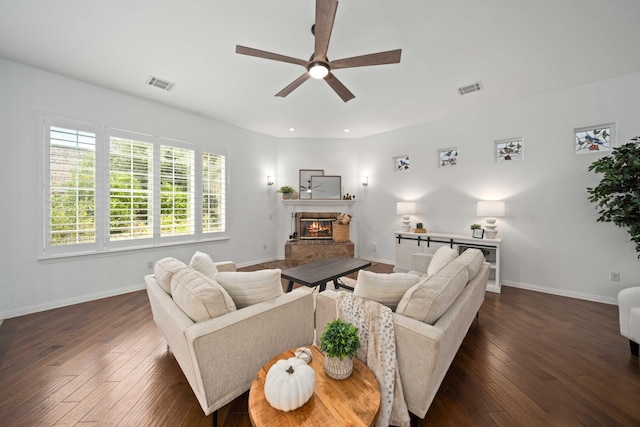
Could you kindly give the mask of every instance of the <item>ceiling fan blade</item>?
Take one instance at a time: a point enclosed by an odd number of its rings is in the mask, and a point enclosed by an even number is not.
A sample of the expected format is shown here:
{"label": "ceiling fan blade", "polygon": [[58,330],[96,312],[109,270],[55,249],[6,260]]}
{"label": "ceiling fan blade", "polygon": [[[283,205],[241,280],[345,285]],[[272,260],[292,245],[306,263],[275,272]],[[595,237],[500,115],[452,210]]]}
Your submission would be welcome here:
{"label": "ceiling fan blade", "polygon": [[331,69],[340,69],[365,66],[399,63],[400,61],[402,49],[397,49],[388,51],[364,55],[331,61],[330,64]]}
{"label": "ceiling fan blade", "polygon": [[281,97],[285,97],[298,87],[307,80],[310,78],[309,73],[305,73],[291,83],[275,95],[276,96]]}
{"label": "ceiling fan blade", "polygon": [[306,68],[310,62],[304,60],[291,57],[274,53],[238,45],[236,47],[236,53],[251,56],[267,59],[300,65]]}
{"label": "ceiling fan blade", "polygon": [[331,35],[338,4],[338,0],[316,0],[316,19],[314,29],[315,39],[314,60],[326,61],[327,52]]}
{"label": "ceiling fan blade", "polygon": [[325,79],[327,82],[344,102],[347,102],[356,97],[331,73],[329,73]]}

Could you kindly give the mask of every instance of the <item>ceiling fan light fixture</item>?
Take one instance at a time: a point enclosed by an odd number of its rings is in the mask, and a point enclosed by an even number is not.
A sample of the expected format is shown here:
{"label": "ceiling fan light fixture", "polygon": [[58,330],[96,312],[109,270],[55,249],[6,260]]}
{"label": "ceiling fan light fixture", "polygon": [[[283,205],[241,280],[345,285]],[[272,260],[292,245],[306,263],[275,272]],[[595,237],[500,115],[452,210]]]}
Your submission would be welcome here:
{"label": "ceiling fan light fixture", "polygon": [[317,79],[322,79],[327,76],[329,72],[329,68],[327,64],[319,61],[313,61],[309,66],[308,70],[311,77]]}

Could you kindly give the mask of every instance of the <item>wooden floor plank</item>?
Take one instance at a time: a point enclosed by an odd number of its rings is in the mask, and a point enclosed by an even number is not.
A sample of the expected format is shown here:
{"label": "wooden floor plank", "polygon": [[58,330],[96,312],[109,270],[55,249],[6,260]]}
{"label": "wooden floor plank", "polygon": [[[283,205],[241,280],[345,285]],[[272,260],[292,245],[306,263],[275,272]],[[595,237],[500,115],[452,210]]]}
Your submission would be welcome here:
{"label": "wooden floor plank", "polygon": [[[637,358],[630,355],[628,343],[618,332],[618,307],[505,287],[500,295],[487,293],[485,301],[449,370],[424,420],[418,426],[525,426],[534,425],[557,426],[636,426],[640,425],[640,366]],[[145,291],[141,291],[6,320],[0,326],[0,421],[9,426],[55,425],[60,426],[211,426],[212,416],[205,416],[178,365],[153,321]],[[220,427],[250,426],[246,393],[218,411]],[[281,261],[248,266],[245,271],[282,267]],[[392,266],[376,263],[367,270],[390,273]]]}

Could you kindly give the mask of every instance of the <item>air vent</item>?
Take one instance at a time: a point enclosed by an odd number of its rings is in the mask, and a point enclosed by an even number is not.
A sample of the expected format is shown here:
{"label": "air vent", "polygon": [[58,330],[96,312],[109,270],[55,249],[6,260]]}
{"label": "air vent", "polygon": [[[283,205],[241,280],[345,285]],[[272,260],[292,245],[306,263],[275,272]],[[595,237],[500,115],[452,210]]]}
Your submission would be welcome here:
{"label": "air vent", "polygon": [[174,87],[175,85],[176,84],[159,78],[154,76],[150,76],[147,82],[148,85],[162,89],[167,91],[171,91]]}
{"label": "air vent", "polygon": [[460,95],[464,95],[478,91],[482,89],[482,84],[479,80],[479,82],[473,83],[473,84],[458,88],[458,91]]}

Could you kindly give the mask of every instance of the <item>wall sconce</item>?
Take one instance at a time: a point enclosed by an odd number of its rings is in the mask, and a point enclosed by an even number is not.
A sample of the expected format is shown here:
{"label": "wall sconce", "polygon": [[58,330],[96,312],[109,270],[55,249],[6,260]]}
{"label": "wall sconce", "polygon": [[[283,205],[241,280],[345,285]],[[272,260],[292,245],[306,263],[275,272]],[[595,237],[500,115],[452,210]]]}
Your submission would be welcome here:
{"label": "wall sconce", "polygon": [[477,216],[481,217],[485,217],[486,227],[485,236],[489,239],[495,239],[498,232],[496,229],[498,227],[495,225],[496,221],[496,217],[503,217],[505,214],[505,205],[504,201],[477,201]]}
{"label": "wall sconce", "polygon": [[362,176],[361,179],[362,186],[368,186],[368,177],[366,176]]}
{"label": "wall sconce", "polygon": [[397,202],[397,215],[402,215],[402,223],[403,221],[402,231],[408,232],[411,228],[410,221],[410,215],[415,214],[416,212],[416,206],[415,202]]}
{"label": "wall sconce", "polygon": [[273,176],[267,176],[267,185],[270,186],[274,184],[274,181]]}

